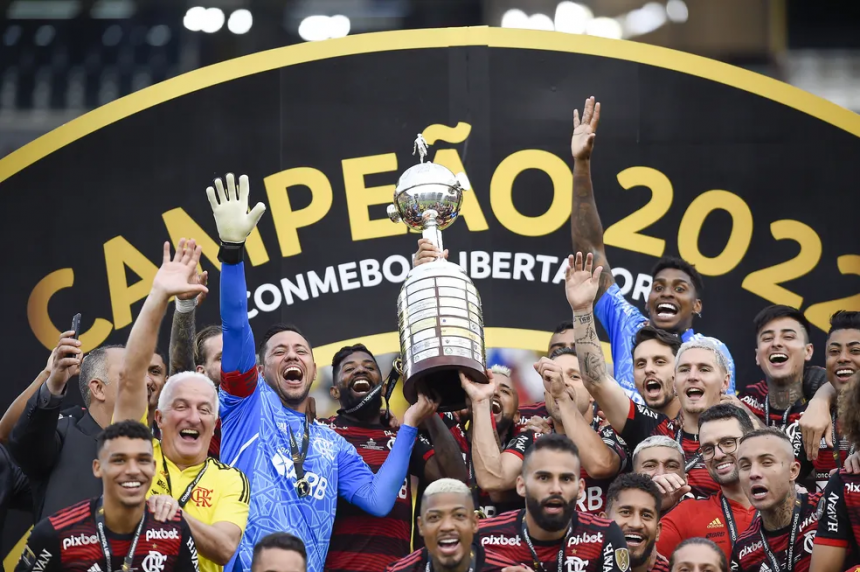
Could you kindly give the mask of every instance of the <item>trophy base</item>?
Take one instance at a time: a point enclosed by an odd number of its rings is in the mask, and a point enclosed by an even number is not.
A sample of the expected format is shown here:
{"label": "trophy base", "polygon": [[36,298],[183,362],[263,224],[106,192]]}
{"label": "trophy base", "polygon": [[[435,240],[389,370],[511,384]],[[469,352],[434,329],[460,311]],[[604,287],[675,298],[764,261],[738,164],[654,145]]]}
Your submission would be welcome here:
{"label": "trophy base", "polygon": [[490,383],[486,371],[475,367],[477,361],[457,356],[445,356],[440,358],[426,360],[427,363],[421,363],[414,365],[409,377],[404,384],[404,396],[408,403],[413,404],[417,401],[419,393],[426,387],[439,398],[438,412],[452,412],[467,408],[467,396],[461,385],[459,371],[466,373],[470,378],[479,383]]}

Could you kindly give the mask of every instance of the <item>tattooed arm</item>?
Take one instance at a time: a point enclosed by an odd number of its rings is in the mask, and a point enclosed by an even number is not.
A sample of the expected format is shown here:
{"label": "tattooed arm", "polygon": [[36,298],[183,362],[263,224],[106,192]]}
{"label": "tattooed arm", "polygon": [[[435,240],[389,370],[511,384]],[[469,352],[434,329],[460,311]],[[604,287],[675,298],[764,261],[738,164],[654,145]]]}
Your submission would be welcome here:
{"label": "tattooed arm", "polygon": [[[169,377],[179,372],[195,370],[194,351],[196,308],[205,298],[205,294],[194,296],[187,294],[177,297],[172,323],[169,346]],[[208,271],[197,275],[196,282],[205,286],[208,280]]]}
{"label": "tattooed arm", "polygon": [[600,105],[591,97],[586,100],[581,122],[578,110],[574,110],[574,129],[571,142],[571,150],[574,161],[571,224],[572,247],[574,252],[579,251],[592,254],[596,264],[602,268],[597,292],[592,302],[598,300],[614,282],[610,267],[606,258],[603,240],[604,231],[598,212],[593,190],[590,169],[590,160],[600,115]]}
{"label": "tattooed arm", "polygon": [[620,433],[625,426],[630,409],[630,401],[620,384],[608,374],[600,342],[596,332],[593,311],[593,300],[598,289],[602,269],[598,266],[592,274],[593,255],[587,254],[584,268],[582,253],[578,252],[575,258],[569,257],[569,268],[566,274],[566,294],[573,313],[576,353],[579,359],[582,378],[586,388],[598,403],[615,431]]}
{"label": "tattooed arm", "polygon": [[171,376],[178,372],[195,371],[194,354],[194,339],[196,334],[195,325],[196,308],[192,306],[189,310],[183,310],[180,305],[176,305],[173,315],[169,347],[169,375]]}

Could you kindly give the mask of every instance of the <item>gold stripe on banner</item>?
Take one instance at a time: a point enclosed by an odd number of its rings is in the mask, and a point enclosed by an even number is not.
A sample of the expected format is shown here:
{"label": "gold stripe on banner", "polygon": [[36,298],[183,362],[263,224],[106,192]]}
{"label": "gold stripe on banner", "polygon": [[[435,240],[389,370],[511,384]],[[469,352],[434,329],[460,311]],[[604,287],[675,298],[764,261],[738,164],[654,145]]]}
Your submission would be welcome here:
{"label": "gold stripe on banner", "polygon": [[262,52],[219,63],[178,76],[124,97],[94,110],[52,131],[8,155],[0,161],[0,182],[51,153],[99,129],[131,115],[177,97],[215,85],[250,75],[297,64],[350,55],[400,50],[465,46],[480,46],[540,50],[584,54],[629,61],[664,68],[717,82],[759,95],[813,116],[860,137],[860,115],[805,91],[769,77],[706,58],[670,49],[635,42],[553,32],[482,27],[394,31],[359,35],[320,42],[310,42]]}

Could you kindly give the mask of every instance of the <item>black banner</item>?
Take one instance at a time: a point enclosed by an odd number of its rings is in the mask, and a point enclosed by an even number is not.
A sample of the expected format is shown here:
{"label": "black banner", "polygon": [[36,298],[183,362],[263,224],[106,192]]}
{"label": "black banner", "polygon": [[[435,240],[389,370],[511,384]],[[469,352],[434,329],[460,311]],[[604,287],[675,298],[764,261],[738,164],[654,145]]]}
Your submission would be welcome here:
{"label": "black banner", "polygon": [[463,262],[482,296],[488,346],[544,350],[552,326],[570,315],[561,283],[570,241],[572,110],[593,94],[603,109],[593,160],[594,185],[615,277],[630,299],[642,306],[650,286],[650,267],[662,254],[681,254],[706,276],[702,316],[695,329],[727,342],[737,362],[739,387],[760,378],[753,359],[753,315],[768,303],[784,303],[801,308],[815,325],[816,363],[823,363],[823,331],[833,310],[860,309],[860,241],[855,220],[860,208],[855,162],[860,153],[860,116],[772,79],[698,57],[646,45],[576,35],[483,28],[390,32],[294,46],[233,60],[171,79],[93,111],[0,160],[1,221],[5,245],[2,286],[8,359],[0,403],[5,407],[35,377],[74,313],[81,312],[84,349],[124,342],[158,265],[163,240],[194,236],[204,247],[203,268],[210,271],[210,299],[200,308],[199,325],[218,322],[217,234],[204,188],[227,171],[251,177],[251,202],[264,201],[269,208],[247,245],[250,322],[258,334],[277,320],[298,323],[316,347],[316,361],[323,366],[345,341],[360,339],[378,354],[398,350],[395,301],[418,237],[385,216],[399,174],[416,162],[411,144],[420,131],[431,145],[429,158],[468,175],[472,185],[460,218],[443,236],[453,261]]}

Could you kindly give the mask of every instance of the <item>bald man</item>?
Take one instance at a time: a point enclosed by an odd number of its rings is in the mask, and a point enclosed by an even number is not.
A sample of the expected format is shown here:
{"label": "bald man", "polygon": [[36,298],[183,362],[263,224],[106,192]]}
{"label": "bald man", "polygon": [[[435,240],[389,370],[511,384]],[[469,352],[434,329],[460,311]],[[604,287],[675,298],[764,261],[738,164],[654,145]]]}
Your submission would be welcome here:
{"label": "bald man", "polygon": [[424,491],[421,507],[421,513],[417,520],[419,531],[424,540],[425,547],[396,562],[387,568],[386,572],[422,572],[426,570],[450,572],[466,572],[470,570],[497,572],[516,564],[472,543],[479,526],[470,489],[462,482],[454,479],[444,478],[433,482]]}
{"label": "bald man", "polygon": [[[794,448],[788,437],[775,426],[749,432],[741,440],[736,454],[741,486],[753,507],[759,511],[749,528],[739,536],[732,553],[732,570],[738,572],[757,572],[767,566],[772,570],[788,569],[794,572],[823,571],[820,567],[810,568],[814,541],[818,524],[818,505],[821,493],[798,493],[795,484],[801,470],[800,463],[795,460]],[[789,566],[783,567],[784,562],[793,562]]]}

